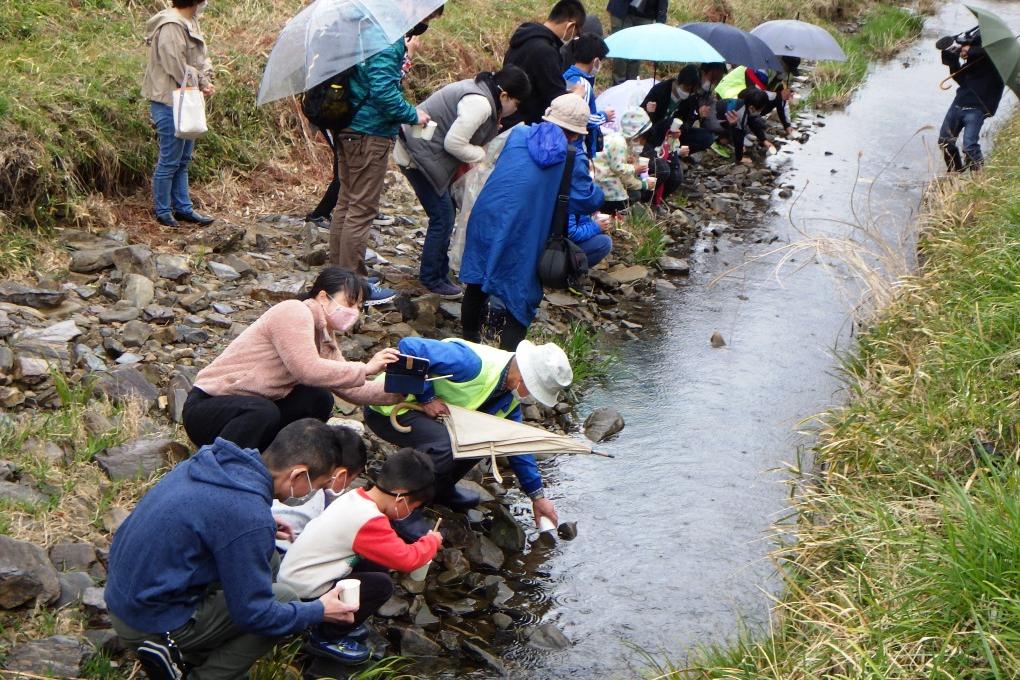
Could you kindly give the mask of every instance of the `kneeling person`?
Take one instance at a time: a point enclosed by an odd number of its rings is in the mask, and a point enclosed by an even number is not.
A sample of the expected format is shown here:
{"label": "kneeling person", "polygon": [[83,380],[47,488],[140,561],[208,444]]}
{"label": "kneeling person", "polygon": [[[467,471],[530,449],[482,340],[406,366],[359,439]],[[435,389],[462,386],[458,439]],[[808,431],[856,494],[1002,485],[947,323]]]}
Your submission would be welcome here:
{"label": "kneeling person", "polygon": [[286,426],[262,455],[219,438],[176,467],[148,491],[116,533],[111,548],[105,596],[115,631],[127,646],[136,650],[150,678],[170,677],[168,664],[191,666],[190,680],[246,678],[249,668],[279,640],[320,622],[351,623],[355,608],[339,602],[339,591],[325,593],[317,601],[299,602],[293,589],[273,583],[275,523],[270,509],[273,498],[299,504],[327,484],[342,446],[334,429],[315,419],[303,419]]}
{"label": "kneeling person", "polygon": [[370,651],[362,642],[368,630],[359,630],[365,620],[379,609],[391,596],[393,588],[388,569],[408,573],[424,565],[432,559],[442,544],[442,535],[437,531],[429,531],[413,544],[405,543],[395,532],[389,521],[402,521],[432,497],[434,482],[433,467],[427,456],[412,449],[401,449],[386,459],[375,482],[366,488],[348,492],[326,507],[325,511],[310,522],[286,554],[280,569],[279,582],[294,589],[301,598],[316,598],[330,590],[341,579],[360,580],[360,606],[352,622],[344,625],[324,624],[313,628],[309,643],[309,651],[343,662],[359,663],[368,659]]}

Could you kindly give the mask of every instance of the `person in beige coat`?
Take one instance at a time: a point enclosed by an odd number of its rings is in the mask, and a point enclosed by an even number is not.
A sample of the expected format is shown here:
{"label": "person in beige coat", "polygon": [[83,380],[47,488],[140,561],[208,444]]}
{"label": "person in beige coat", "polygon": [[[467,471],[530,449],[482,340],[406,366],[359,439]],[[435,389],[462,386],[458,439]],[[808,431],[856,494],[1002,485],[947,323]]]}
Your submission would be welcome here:
{"label": "person in beige coat", "polygon": [[194,140],[178,139],[175,135],[172,92],[186,84],[199,87],[206,97],[213,95],[212,69],[198,19],[205,2],[197,0],[172,0],[173,6],[152,16],[146,24],[146,43],[148,47],[148,61],[142,85],[142,96],[150,102],[150,115],[159,137],[159,155],[153,178],[154,213],[158,222],[166,227],[177,228],[184,222],[206,225],[214,222],[213,218],[195,212],[189,193],[188,182],[188,167],[192,159]]}

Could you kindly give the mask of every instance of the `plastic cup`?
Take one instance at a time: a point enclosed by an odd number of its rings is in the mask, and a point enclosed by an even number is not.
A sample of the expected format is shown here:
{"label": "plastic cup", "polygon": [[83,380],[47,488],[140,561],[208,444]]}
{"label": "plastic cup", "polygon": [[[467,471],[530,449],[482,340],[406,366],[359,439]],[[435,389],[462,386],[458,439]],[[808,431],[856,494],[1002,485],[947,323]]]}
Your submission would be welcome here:
{"label": "plastic cup", "polygon": [[425,580],[432,561],[431,560],[408,574],[410,579],[417,582],[421,582]]}
{"label": "plastic cup", "polygon": [[423,128],[420,136],[423,141],[430,141],[433,137],[438,125],[435,121],[430,120]]}
{"label": "plastic cup", "polygon": [[670,129],[671,132],[676,133],[681,131],[681,121],[678,119],[674,119],[671,124]]}
{"label": "plastic cup", "polygon": [[422,138],[423,130],[423,126],[417,125],[409,125],[408,129],[412,138],[418,139]]}
{"label": "plastic cup", "polygon": [[656,176],[648,176],[646,180],[648,190],[653,190],[656,188],[657,180]]}
{"label": "plastic cup", "polygon": [[343,603],[354,606],[360,606],[360,581],[356,579],[345,579],[340,581],[336,584],[341,588],[340,599]]}
{"label": "plastic cup", "polygon": [[539,531],[543,533],[553,531],[557,528],[555,524],[550,518],[544,516],[539,519]]}

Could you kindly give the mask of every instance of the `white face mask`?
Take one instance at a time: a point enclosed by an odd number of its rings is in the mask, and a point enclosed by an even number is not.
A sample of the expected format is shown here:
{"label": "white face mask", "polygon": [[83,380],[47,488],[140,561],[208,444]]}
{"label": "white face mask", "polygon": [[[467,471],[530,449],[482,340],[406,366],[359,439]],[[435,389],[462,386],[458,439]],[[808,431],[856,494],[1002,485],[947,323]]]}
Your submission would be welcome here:
{"label": "white face mask", "polygon": [[702,84],[702,88],[704,92],[711,92],[712,88],[712,84],[711,81],[705,80]]}
{"label": "white face mask", "polygon": [[598,74],[601,69],[602,63],[600,59],[596,58],[593,62],[592,69],[590,75],[594,76]]}

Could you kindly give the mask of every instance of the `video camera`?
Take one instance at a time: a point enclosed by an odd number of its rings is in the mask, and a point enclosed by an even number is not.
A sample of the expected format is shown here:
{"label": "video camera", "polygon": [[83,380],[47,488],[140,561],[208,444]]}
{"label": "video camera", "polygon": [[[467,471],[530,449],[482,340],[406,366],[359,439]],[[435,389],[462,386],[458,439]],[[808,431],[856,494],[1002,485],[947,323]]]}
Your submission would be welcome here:
{"label": "video camera", "polygon": [[962,47],[966,46],[981,45],[981,34],[980,27],[976,26],[968,30],[953,36],[944,36],[936,42],[936,47],[941,50],[947,51],[958,52]]}

